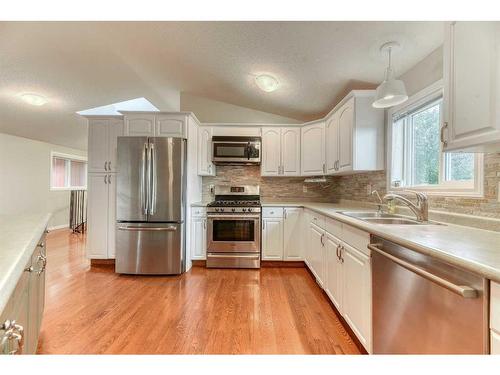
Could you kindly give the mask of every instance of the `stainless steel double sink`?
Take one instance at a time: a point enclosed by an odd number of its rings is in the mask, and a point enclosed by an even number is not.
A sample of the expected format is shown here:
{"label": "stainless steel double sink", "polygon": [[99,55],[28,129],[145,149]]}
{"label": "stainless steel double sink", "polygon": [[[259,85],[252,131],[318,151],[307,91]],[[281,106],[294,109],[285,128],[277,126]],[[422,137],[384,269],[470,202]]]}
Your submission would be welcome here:
{"label": "stainless steel double sink", "polygon": [[378,212],[366,212],[354,211],[350,212],[347,211],[343,212],[339,212],[340,214],[365,221],[366,222],[374,224],[381,224],[404,225],[443,225],[435,222],[423,222],[400,215],[391,214]]}

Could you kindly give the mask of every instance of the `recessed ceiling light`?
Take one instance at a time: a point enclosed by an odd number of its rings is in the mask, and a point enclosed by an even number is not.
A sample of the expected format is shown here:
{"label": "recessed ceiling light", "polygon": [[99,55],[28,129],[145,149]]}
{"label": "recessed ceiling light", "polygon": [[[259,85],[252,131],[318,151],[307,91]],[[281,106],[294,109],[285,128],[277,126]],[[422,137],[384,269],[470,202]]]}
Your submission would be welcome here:
{"label": "recessed ceiling light", "polygon": [[47,103],[48,101],[45,97],[37,94],[31,93],[23,93],[25,94],[21,94],[21,98],[27,103],[31,105],[37,106],[41,106]]}
{"label": "recessed ceiling light", "polygon": [[255,80],[258,87],[262,90],[266,92],[270,92],[274,91],[278,88],[279,84],[278,80],[274,77],[270,75],[264,74],[256,76]]}

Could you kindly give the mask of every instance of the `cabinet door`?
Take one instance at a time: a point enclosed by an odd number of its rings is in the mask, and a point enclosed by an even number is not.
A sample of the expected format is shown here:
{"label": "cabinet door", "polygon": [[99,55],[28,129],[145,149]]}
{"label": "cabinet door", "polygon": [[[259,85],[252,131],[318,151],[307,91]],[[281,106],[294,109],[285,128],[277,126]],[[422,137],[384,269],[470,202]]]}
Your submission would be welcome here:
{"label": "cabinet door", "polygon": [[107,247],[107,258],[114,259],[115,257],[115,252],[116,212],[116,175],[112,174],[109,174],[107,179],[108,191],[108,202],[107,200],[108,213],[107,228],[108,226]]}
{"label": "cabinet door", "polygon": [[136,115],[129,115],[125,116],[125,123],[124,134],[127,136],[155,136],[155,116],[150,114],[138,114]]}
{"label": "cabinet door", "polygon": [[480,22],[453,22],[448,24],[445,32],[444,55],[444,123],[447,127],[444,132],[446,141],[445,150],[460,150],[474,147],[476,151],[500,151],[500,146],[493,149],[481,148],[491,144],[500,145],[500,82],[498,78],[500,74],[500,22]]}
{"label": "cabinet door", "polygon": [[324,271],[323,273],[324,259],[324,243],[325,231],[314,224],[310,223],[309,240],[308,246],[311,250],[310,259],[310,269],[316,278],[319,285],[323,288],[323,279]]}
{"label": "cabinet door", "polygon": [[212,163],[211,145],[212,133],[212,128],[203,126],[198,128],[198,175],[205,176],[210,176],[215,175],[215,169]]}
{"label": "cabinet door", "polygon": [[493,330],[490,330],[490,336],[491,340],[490,345],[490,353],[493,354],[500,355],[500,334]]}
{"label": "cabinet door", "polygon": [[102,119],[89,119],[88,140],[88,172],[105,172],[106,163],[109,161],[108,156],[108,120]]}
{"label": "cabinet door", "polygon": [[338,116],[336,111],[331,117],[326,120],[326,169],[328,174],[332,174],[337,172],[339,156],[339,145],[338,122]]}
{"label": "cabinet door", "polygon": [[108,186],[107,182],[108,174],[88,174],[88,193],[87,216],[88,229],[87,242],[87,258],[107,258],[108,234],[109,229],[108,216]]}
{"label": "cabinet door", "polygon": [[36,353],[36,349],[38,340],[39,325],[40,321],[39,316],[39,307],[40,303],[39,298],[39,291],[40,277],[37,272],[42,268],[42,263],[39,258],[38,246],[33,253],[31,260],[31,266],[33,271],[29,273],[29,329],[28,340],[25,340],[25,353],[33,354]]}
{"label": "cabinet door", "polygon": [[173,114],[169,115],[155,115],[155,136],[160,137],[180,137],[184,138],[186,133],[185,131],[186,123],[186,117],[183,115],[178,115]]}
{"label": "cabinet door", "polygon": [[299,261],[303,260],[303,249],[304,245],[303,241],[302,224],[302,208],[284,208],[284,228],[283,245],[284,261]]}
{"label": "cabinet door", "polygon": [[261,221],[263,222],[262,239],[262,260],[283,260],[283,219],[279,218],[265,218]]}
{"label": "cabinet door", "polygon": [[342,306],[343,270],[342,263],[338,256],[339,252],[340,240],[327,232],[326,239],[326,252],[325,256],[326,268],[325,282],[326,286],[325,290],[327,294],[340,313],[343,314]]}
{"label": "cabinet door", "polygon": [[191,259],[200,260],[206,259],[206,217],[193,217],[191,227],[191,247],[192,245],[191,254]]}
{"label": "cabinet door", "polygon": [[352,170],[353,142],[354,109],[354,98],[352,98],[339,109],[338,114],[338,143],[339,147],[338,158],[338,169],[340,172]]}
{"label": "cabinet door", "polygon": [[342,298],[343,316],[365,348],[370,352],[371,350],[371,332],[372,328],[371,317],[371,269],[370,258],[347,244],[343,243],[342,253],[343,265],[343,293]]}
{"label": "cabinet door", "polygon": [[300,149],[301,129],[297,127],[298,128],[285,128],[281,129],[281,169],[282,175],[287,176],[300,176],[300,159],[301,161]]}
{"label": "cabinet door", "polygon": [[123,120],[117,119],[110,119],[108,125],[108,154],[107,159],[109,163],[108,166],[108,172],[116,172],[117,160],[117,138],[124,135],[124,127]]}
{"label": "cabinet door", "polygon": [[325,163],[325,123],[323,122],[305,126],[301,130],[301,174],[305,176],[310,175],[324,175],[326,166]]}
{"label": "cabinet door", "polygon": [[261,176],[277,176],[281,174],[281,128],[263,128],[262,133],[262,147],[261,170]]}

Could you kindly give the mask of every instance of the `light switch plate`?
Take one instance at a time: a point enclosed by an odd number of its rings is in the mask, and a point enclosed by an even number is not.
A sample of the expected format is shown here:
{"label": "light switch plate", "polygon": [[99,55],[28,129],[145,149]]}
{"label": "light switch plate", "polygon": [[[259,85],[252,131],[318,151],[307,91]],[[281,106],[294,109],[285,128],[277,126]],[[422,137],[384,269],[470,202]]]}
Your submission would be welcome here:
{"label": "light switch plate", "polygon": [[307,193],[307,186],[305,185],[303,185],[303,189],[302,189],[304,193]]}

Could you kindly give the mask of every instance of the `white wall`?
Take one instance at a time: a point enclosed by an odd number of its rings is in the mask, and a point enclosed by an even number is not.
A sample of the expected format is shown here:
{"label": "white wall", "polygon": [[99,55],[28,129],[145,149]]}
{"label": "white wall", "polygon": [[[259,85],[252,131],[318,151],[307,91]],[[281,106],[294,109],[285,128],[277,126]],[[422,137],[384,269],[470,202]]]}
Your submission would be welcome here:
{"label": "white wall", "polygon": [[70,191],[50,191],[50,157],[51,151],[77,155],[86,156],[86,152],[52,144],[0,133],[0,214],[5,214],[39,212],[49,212],[53,215],[48,227],[69,225],[69,207]]}
{"label": "white wall", "polygon": [[441,46],[435,50],[415,65],[405,73],[398,78],[404,81],[409,97],[439,80],[443,78],[443,47]]}
{"label": "white wall", "polygon": [[201,123],[265,123],[263,124],[275,123],[294,124],[304,122],[298,120],[256,110],[231,104],[206,98],[185,93],[181,93],[180,101],[181,111],[190,111],[194,113]]}

